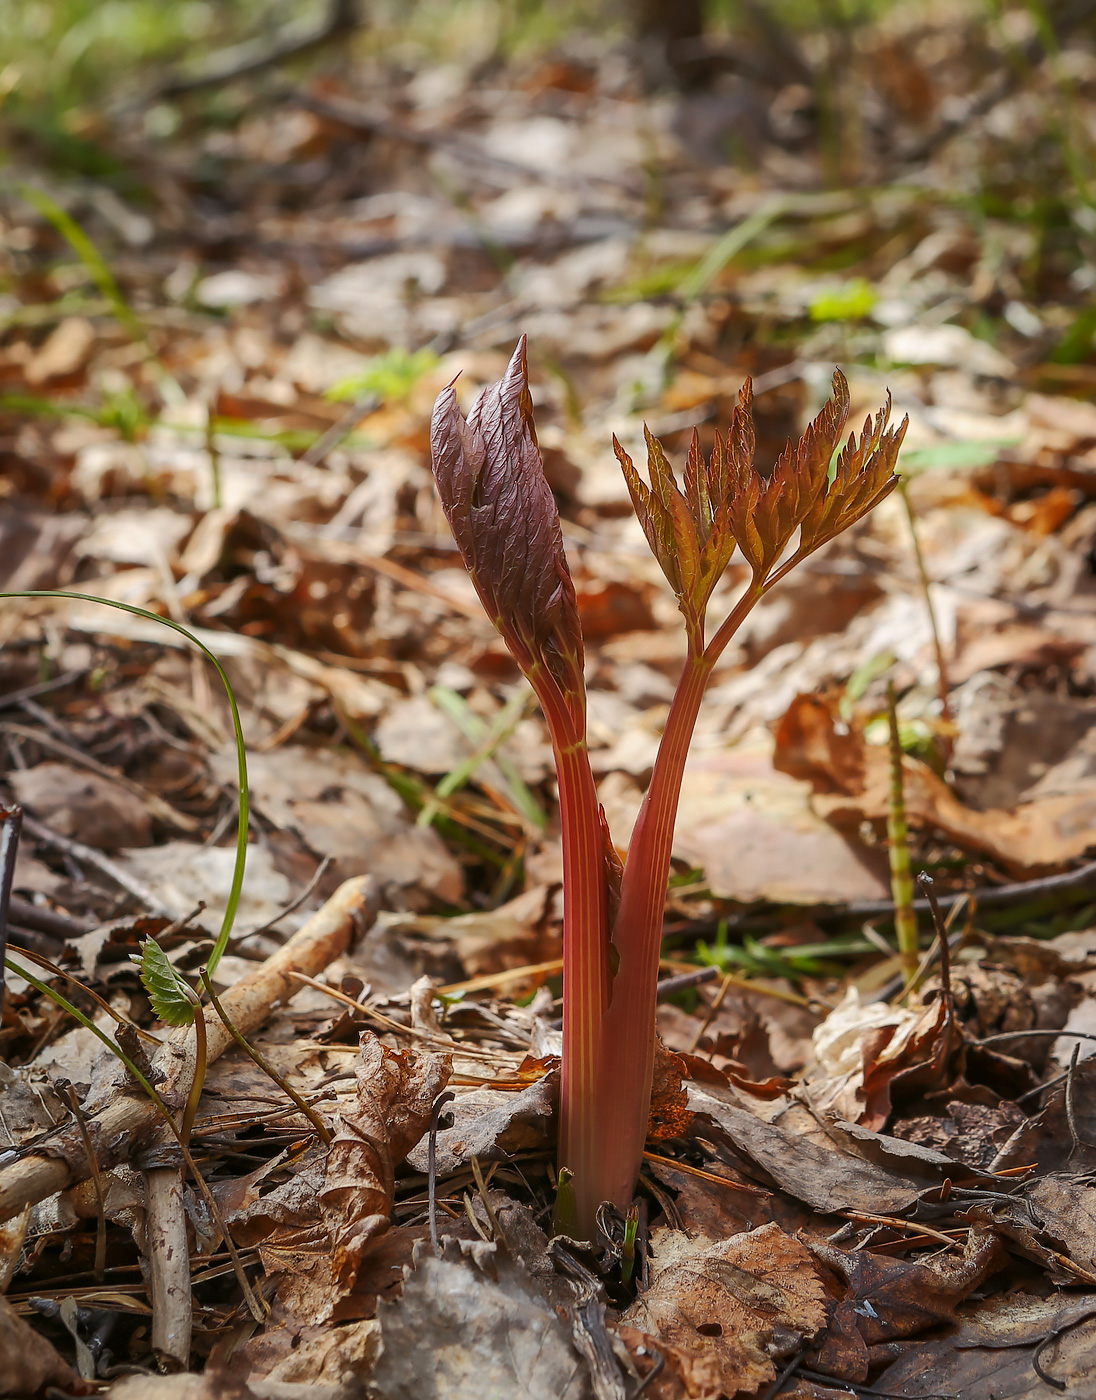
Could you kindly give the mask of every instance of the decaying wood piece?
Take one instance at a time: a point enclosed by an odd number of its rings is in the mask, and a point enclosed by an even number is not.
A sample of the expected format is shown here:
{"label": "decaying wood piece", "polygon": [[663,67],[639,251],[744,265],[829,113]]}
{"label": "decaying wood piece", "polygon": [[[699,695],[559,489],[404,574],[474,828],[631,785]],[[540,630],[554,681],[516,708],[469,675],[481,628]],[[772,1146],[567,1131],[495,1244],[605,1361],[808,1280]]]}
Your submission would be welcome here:
{"label": "decaying wood piece", "polygon": [[[147,1200],[146,1228],[150,1302],[152,1307],[151,1341],[154,1353],[162,1366],[166,1363],[174,1369],[184,1370],[188,1367],[193,1321],[193,1312],[185,1206],[183,1200],[183,1177],[180,1166],[154,1166],[145,1172]],[[165,1141],[165,1148],[174,1145]]]}
{"label": "decaying wood piece", "polygon": [[[301,987],[292,975],[293,971],[315,976],[347,948],[355,931],[369,927],[376,915],[379,894],[371,877],[360,877],[344,883],[318,912],[277,952],[228,991],[221,1001],[234,1023],[246,1037],[262,1024],[276,1002],[289,1000]],[[91,1172],[80,1139],[63,1129],[44,1138],[33,1152],[0,1171],[0,1221],[86,1178]],[[138,1139],[159,1121],[156,1108],[139,1087],[124,1093],[86,1121],[101,1169],[105,1170],[131,1157]],[[195,1054],[195,1034],[192,1027],[177,1032],[156,1055],[154,1066],[166,1076],[159,1090],[170,1105],[184,1100],[192,1079]],[[207,1059],[211,1064],[234,1042],[216,1014],[207,1012]]]}

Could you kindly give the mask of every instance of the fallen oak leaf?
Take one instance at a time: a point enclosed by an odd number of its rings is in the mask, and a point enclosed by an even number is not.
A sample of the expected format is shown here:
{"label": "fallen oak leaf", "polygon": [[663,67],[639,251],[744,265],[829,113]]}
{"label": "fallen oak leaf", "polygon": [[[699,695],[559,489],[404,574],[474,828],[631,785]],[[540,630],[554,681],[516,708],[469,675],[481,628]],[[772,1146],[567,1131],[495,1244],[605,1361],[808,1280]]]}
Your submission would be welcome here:
{"label": "fallen oak leaf", "polygon": [[387,1230],[394,1197],[395,1169],[428,1129],[434,1102],[451,1075],[451,1059],[447,1054],[391,1050],[369,1031],[362,1036],[357,1074],[358,1109],[342,1113],[328,1157],[325,1181],[318,1194],[333,1243],[335,1276],[341,1291],[352,1289],[360,1262],[371,1241]]}
{"label": "fallen oak leaf", "polygon": [[718,1400],[720,1396],[754,1392],[777,1378],[776,1360],[789,1357],[826,1324],[826,1286],[805,1245],[771,1223],[680,1257],[654,1275],[649,1288],[622,1314],[621,1322],[651,1337],[682,1380],[689,1400]]}

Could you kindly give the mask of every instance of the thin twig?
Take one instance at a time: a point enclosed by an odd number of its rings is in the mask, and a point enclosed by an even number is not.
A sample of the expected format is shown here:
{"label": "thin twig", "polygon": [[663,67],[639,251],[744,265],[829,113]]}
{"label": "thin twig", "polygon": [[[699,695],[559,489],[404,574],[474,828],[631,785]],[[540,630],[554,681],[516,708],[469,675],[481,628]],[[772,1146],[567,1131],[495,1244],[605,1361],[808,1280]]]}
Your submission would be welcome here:
{"label": "thin twig", "polygon": [[[1096,888],[1096,860],[1067,872],[1023,882],[982,888],[937,897],[941,909],[949,909],[960,899],[971,895],[977,899],[980,908],[991,908],[1016,904],[1046,895],[1055,895]],[[890,900],[860,901],[815,911],[815,917],[824,919],[854,917],[868,918],[894,914],[894,903]],[[913,908],[919,912],[930,912],[931,906],[927,899],[914,900]]]}
{"label": "thin twig", "polygon": [[42,933],[52,938],[65,941],[80,937],[94,929],[95,925],[93,921],[75,918],[44,906],[40,907],[14,894],[10,900],[8,913],[12,923],[22,928]]}
{"label": "thin twig", "polygon": [[289,976],[310,986],[380,1024],[387,1030],[421,1040],[463,1057],[485,1060],[492,1063],[518,1058],[517,1052],[499,1051],[483,1051],[454,1040],[404,1024],[355,999],[338,989],[328,986],[318,979],[296,971],[290,971]]}
{"label": "thin twig", "polygon": [[133,897],[152,914],[174,919],[176,911],[165,906],[151,889],[101,852],[57,832],[35,818],[24,816],[24,827],[33,838],[93,867]]}
{"label": "thin twig", "polygon": [[720,1009],[732,982],[731,974],[725,973],[718,991],[696,1031],[689,1046],[688,1053],[695,1054],[701,1040],[708,1030]]}
{"label": "thin twig", "polygon": [[[811,999],[751,978],[740,977],[735,974],[725,973],[716,965],[674,975],[659,981],[656,988],[658,1000],[662,1001],[682,990],[700,985],[709,981],[716,981],[722,976],[729,978],[730,986],[759,995],[785,1001],[794,1005],[806,1007],[811,1006]],[[663,965],[675,965],[664,958]]]}
{"label": "thin twig", "polygon": [[774,1382],[766,1391],[761,1400],[774,1400],[799,1368],[803,1359],[803,1351],[798,1351],[779,1374]]}
{"label": "thin twig", "polygon": [[908,1221],[898,1217],[850,1211],[842,1211],[848,1220],[869,1224],[880,1225],[897,1230],[913,1232],[939,1241],[949,1248],[955,1248],[956,1242],[947,1235],[929,1226],[916,1222]]}
{"label": "thin twig", "polygon": [[84,668],[66,672],[52,680],[38,683],[0,696],[0,710],[20,705],[25,700],[33,699],[62,688],[78,680],[88,672]]}
{"label": "thin twig", "polygon": [[438,1231],[436,1193],[436,1152],[438,1125],[441,1112],[444,1106],[455,1099],[455,1095],[447,1090],[438,1097],[433,1107],[428,1142],[428,1203],[430,1234],[433,1251],[436,1258],[441,1258],[441,1250]]}
{"label": "thin twig", "polygon": [[7,807],[0,805],[0,1008],[2,1008],[4,989],[4,959],[6,952],[9,908],[24,810],[18,806]]}
{"label": "thin twig", "polygon": [[142,801],[153,815],[185,832],[194,833],[200,828],[197,820],[178,810],[165,800],[133,780],[119,770],[101,763],[81,750],[49,733],[44,733],[39,729],[9,721],[4,724],[5,732],[25,739],[51,751],[75,766],[86,769],[108,781],[124,788]]}
{"label": "thin twig", "polygon": [[354,0],[332,0],[327,13],[319,24],[302,27],[290,24],[275,33],[272,40],[265,37],[247,40],[226,49],[215,52],[198,72],[169,77],[153,90],[151,97],[158,100],[180,96],[214,86],[220,87],[302,55],[354,30],[360,24]]}
{"label": "thin twig", "polygon": [[217,997],[207,970],[202,968],[200,976],[215,1011],[237,1044],[262,1071],[285,1093],[308,1120],[326,1146],[331,1145],[331,1135],[326,1125],[315,1111],[288,1083],[261,1054],[245,1038],[234,1025]]}
{"label": "thin twig", "polygon": [[97,1227],[93,1271],[95,1280],[99,1285],[104,1282],[106,1257],[106,1231],[105,1198],[102,1177],[86,1121],[72,1082],[65,1081],[64,1086],[74,1118],[77,1124],[87,1158],[97,1203]]}
{"label": "thin twig", "polygon": [[311,466],[320,466],[325,459],[355,428],[365,418],[375,411],[381,404],[381,399],[373,389],[358,396],[344,413],[302,456],[301,463]]}
{"label": "thin twig", "polygon": [[654,1355],[655,1361],[651,1369],[639,1382],[628,1400],[638,1400],[661,1372],[665,1365],[665,1354],[648,1345],[647,1350]]}
{"label": "thin twig", "polygon": [[[492,1236],[495,1240],[504,1239],[504,1234],[501,1228],[488,1194],[488,1183],[485,1179],[478,1156],[473,1155],[469,1162],[477,1188],[492,1230]],[[493,1163],[491,1168],[492,1172],[498,1163]]]}
{"label": "thin twig", "polygon": [[329,855],[324,857],[306,886],[291,902],[265,923],[240,935],[233,940],[233,946],[237,946],[246,940],[272,929],[285,918],[296,911],[305,903],[333,862],[333,857]]}
{"label": "thin twig", "polygon": [[[909,1400],[909,1397],[881,1390],[861,1382],[853,1382],[802,1367],[798,1374],[808,1380],[834,1388],[842,1388],[853,1391],[858,1395],[865,1395],[878,1398],[878,1400]],[[934,1393],[918,1396],[916,1400],[955,1400],[954,1393],[947,1395]]]}
{"label": "thin twig", "polygon": [[932,916],[937,937],[940,960],[940,975],[943,994],[947,997],[951,997],[950,964],[950,947],[947,929],[940,905],[936,894],[933,879],[925,872],[921,872],[918,877],[918,881],[927,898]]}
{"label": "thin twig", "polygon": [[[1029,1028],[995,1033],[974,1041],[976,1045],[987,1045],[1011,1039],[1046,1037],[1057,1038],[1063,1036],[1075,1037],[1080,1040],[1096,1041],[1096,1033],[1075,1031],[1067,1028],[1054,1029],[1040,1028]],[[1040,1088],[1050,1087],[1043,1084]]]}
{"label": "thin twig", "polygon": [[1065,1076],[1064,1105],[1065,1114],[1072,1142],[1069,1157],[1071,1158],[1081,1146],[1093,1146],[1089,1142],[1081,1137],[1077,1127],[1075,1096],[1076,1091],[1075,1080],[1075,1073],[1079,1060],[1081,1046],[1078,1040],[1073,1047],[1069,1068]]}
{"label": "thin twig", "polygon": [[701,1179],[731,1190],[756,1196],[771,1196],[772,1192],[764,1188],[750,1186],[692,1166],[687,1163],[653,1153],[644,1150],[643,1159]]}
{"label": "thin twig", "polygon": [[1038,1345],[1032,1357],[1032,1366],[1037,1376],[1046,1384],[1062,1392],[1067,1389],[1067,1383],[1056,1378],[1047,1373],[1041,1364],[1043,1353],[1063,1335],[1077,1326],[1092,1319],[1092,1312],[1087,1313],[1051,1330]]}

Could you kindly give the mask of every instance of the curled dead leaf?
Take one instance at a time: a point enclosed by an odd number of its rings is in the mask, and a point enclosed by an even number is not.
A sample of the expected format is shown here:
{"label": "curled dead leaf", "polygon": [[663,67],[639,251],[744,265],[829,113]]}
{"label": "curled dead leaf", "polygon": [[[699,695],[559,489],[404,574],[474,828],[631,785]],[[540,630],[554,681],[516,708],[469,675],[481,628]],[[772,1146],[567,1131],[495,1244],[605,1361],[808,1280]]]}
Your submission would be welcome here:
{"label": "curled dead leaf", "polygon": [[357,1070],[358,1102],[356,1110],[343,1113],[329,1153],[325,1181],[319,1192],[320,1203],[333,1241],[336,1277],[342,1290],[352,1288],[362,1257],[372,1240],[387,1230],[394,1196],[395,1169],[428,1128],[435,1099],[448,1082],[452,1066],[448,1055],[391,1050],[370,1032],[361,1041],[361,1062]]}

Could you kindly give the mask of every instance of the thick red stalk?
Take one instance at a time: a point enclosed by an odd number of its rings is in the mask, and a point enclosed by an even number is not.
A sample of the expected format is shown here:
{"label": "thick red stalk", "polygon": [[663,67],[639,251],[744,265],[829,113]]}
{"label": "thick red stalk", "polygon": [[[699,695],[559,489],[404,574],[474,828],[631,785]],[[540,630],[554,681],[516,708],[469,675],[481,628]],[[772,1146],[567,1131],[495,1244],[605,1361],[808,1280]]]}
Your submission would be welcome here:
{"label": "thick red stalk", "polygon": [[690,657],[671,706],[650,783],[632,834],[612,940],[620,957],[603,1026],[606,1052],[601,1065],[605,1091],[602,1147],[598,1162],[597,1199],[609,1200],[623,1211],[632,1199],[647,1133],[655,1050],[655,1003],[665,902],[676,814],[687,754],[711,667],[703,657]]}
{"label": "thick red stalk", "polygon": [[604,1153],[603,1105],[605,1092],[603,1022],[609,995],[607,886],[600,809],[584,741],[578,746],[556,752],[562,829],[564,880],[564,1015],[559,1162],[574,1174],[573,1190],[578,1216],[572,1227],[592,1238],[594,1212],[605,1196],[601,1193],[599,1164]]}
{"label": "thick red stalk", "polygon": [[576,695],[564,696],[543,668],[534,665],[527,673],[544,710],[555,757],[560,804],[564,895],[564,1024],[561,1088],[559,1163],[573,1173],[577,1219],[556,1222],[569,1233],[593,1234],[594,1216],[603,1196],[593,1194],[599,1175],[596,1165],[603,1150],[599,1096],[604,1092],[602,1025],[609,998],[609,955],[608,900],[604,838],[599,803],[585,739],[584,702],[576,714]]}
{"label": "thick red stalk", "polygon": [[630,1203],[641,1163],[649,1116],[655,1052],[655,1007],[665,903],[676,818],[686,761],[701,703],[716,660],[765,589],[754,582],[702,654],[691,653],[674,696],[647,791],[631,838],[612,938],[619,960],[602,1029],[604,1050],[600,1076],[602,1141],[591,1193],[595,1202],[607,1199],[623,1211]]}

